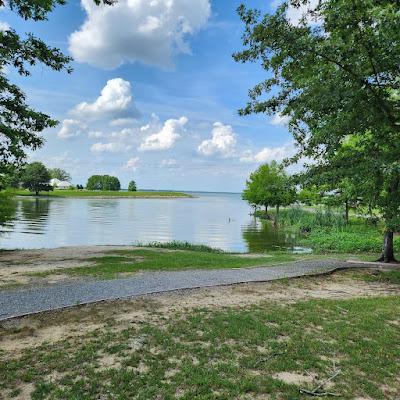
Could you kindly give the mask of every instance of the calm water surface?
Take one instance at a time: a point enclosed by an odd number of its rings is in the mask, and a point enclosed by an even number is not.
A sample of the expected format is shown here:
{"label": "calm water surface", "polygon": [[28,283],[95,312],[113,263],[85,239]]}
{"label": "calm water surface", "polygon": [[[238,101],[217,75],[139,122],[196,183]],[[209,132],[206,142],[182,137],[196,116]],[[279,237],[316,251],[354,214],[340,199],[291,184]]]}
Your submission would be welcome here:
{"label": "calm water surface", "polygon": [[270,223],[257,220],[250,215],[250,207],[241,198],[241,194],[211,193],[193,193],[197,197],[190,199],[118,199],[22,198],[11,200],[7,215],[1,221],[0,248],[50,248],[62,246],[111,244],[119,245],[159,241],[163,242],[177,240],[204,244],[230,251],[246,252],[280,248],[292,248],[296,242],[295,234],[274,229]]}

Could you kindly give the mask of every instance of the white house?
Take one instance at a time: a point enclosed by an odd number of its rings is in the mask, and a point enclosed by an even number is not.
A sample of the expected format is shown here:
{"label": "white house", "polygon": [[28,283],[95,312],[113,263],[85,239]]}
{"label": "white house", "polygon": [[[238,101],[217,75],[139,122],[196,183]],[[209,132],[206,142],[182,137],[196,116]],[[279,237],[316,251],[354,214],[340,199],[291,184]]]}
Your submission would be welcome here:
{"label": "white house", "polygon": [[50,180],[50,184],[55,188],[60,189],[69,189],[71,186],[70,182],[64,181],[59,180],[59,179],[54,178]]}

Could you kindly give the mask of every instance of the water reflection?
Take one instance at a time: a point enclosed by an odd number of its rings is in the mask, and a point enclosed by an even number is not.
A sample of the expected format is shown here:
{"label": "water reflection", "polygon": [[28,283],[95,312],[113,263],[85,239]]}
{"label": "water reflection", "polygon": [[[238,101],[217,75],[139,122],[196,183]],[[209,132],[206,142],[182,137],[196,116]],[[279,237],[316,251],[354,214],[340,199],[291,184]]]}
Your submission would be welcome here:
{"label": "water reflection", "polygon": [[22,219],[25,223],[25,228],[27,233],[44,233],[46,223],[49,215],[50,209],[51,199],[24,199],[19,202],[19,210]]}
{"label": "water reflection", "polygon": [[251,209],[241,198],[240,194],[206,193],[196,193],[196,198],[190,199],[97,199],[47,198],[33,199],[21,198],[10,200],[8,211],[0,211],[4,222],[0,239],[0,248],[49,248],[63,246],[92,245],[117,245],[177,240],[203,244],[236,252],[257,252],[291,247],[296,245],[297,237],[296,233],[274,228],[268,221],[257,220],[250,216]]}
{"label": "water reflection", "polygon": [[16,217],[17,209],[17,203],[12,199],[8,197],[4,196],[0,196],[0,232],[8,231],[13,228],[13,223]]}
{"label": "water reflection", "polygon": [[252,222],[243,228],[243,238],[247,245],[248,251],[253,252],[261,252],[267,250],[275,250],[290,249],[295,250],[294,248],[297,242],[298,236],[297,232],[281,228],[274,227],[270,221],[261,220],[253,218]]}

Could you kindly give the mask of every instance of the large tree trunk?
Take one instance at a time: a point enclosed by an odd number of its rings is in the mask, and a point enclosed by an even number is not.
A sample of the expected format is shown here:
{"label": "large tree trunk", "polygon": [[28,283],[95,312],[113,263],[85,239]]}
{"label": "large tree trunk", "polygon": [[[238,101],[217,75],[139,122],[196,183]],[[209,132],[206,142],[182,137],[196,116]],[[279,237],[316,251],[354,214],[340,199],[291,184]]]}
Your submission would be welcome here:
{"label": "large tree trunk", "polygon": [[268,205],[265,205],[265,212],[267,215],[268,211]]}
{"label": "large tree trunk", "polygon": [[394,235],[393,231],[389,230],[386,230],[384,235],[384,239],[383,243],[381,256],[377,261],[388,263],[391,262],[395,262],[393,241]]}
{"label": "large tree trunk", "polygon": [[345,203],[345,221],[347,225],[349,222],[349,203],[347,200]]}

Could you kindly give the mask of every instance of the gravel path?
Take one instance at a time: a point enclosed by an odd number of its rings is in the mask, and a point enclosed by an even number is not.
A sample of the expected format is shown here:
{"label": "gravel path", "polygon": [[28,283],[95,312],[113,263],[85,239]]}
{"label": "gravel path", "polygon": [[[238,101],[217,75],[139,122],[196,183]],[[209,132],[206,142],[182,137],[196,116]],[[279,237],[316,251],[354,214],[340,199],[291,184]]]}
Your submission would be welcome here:
{"label": "gravel path", "polygon": [[137,296],[183,289],[189,289],[213,286],[226,285],[248,282],[270,281],[283,278],[296,277],[311,274],[325,273],[340,268],[353,268],[361,265],[333,260],[325,260],[321,261],[306,261],[263,267],[227,269],[144,272],[129,278],[56,284],[40,287],[0,291],[0,321],[10,318],[43,311],[58,309],[75,305]]}

